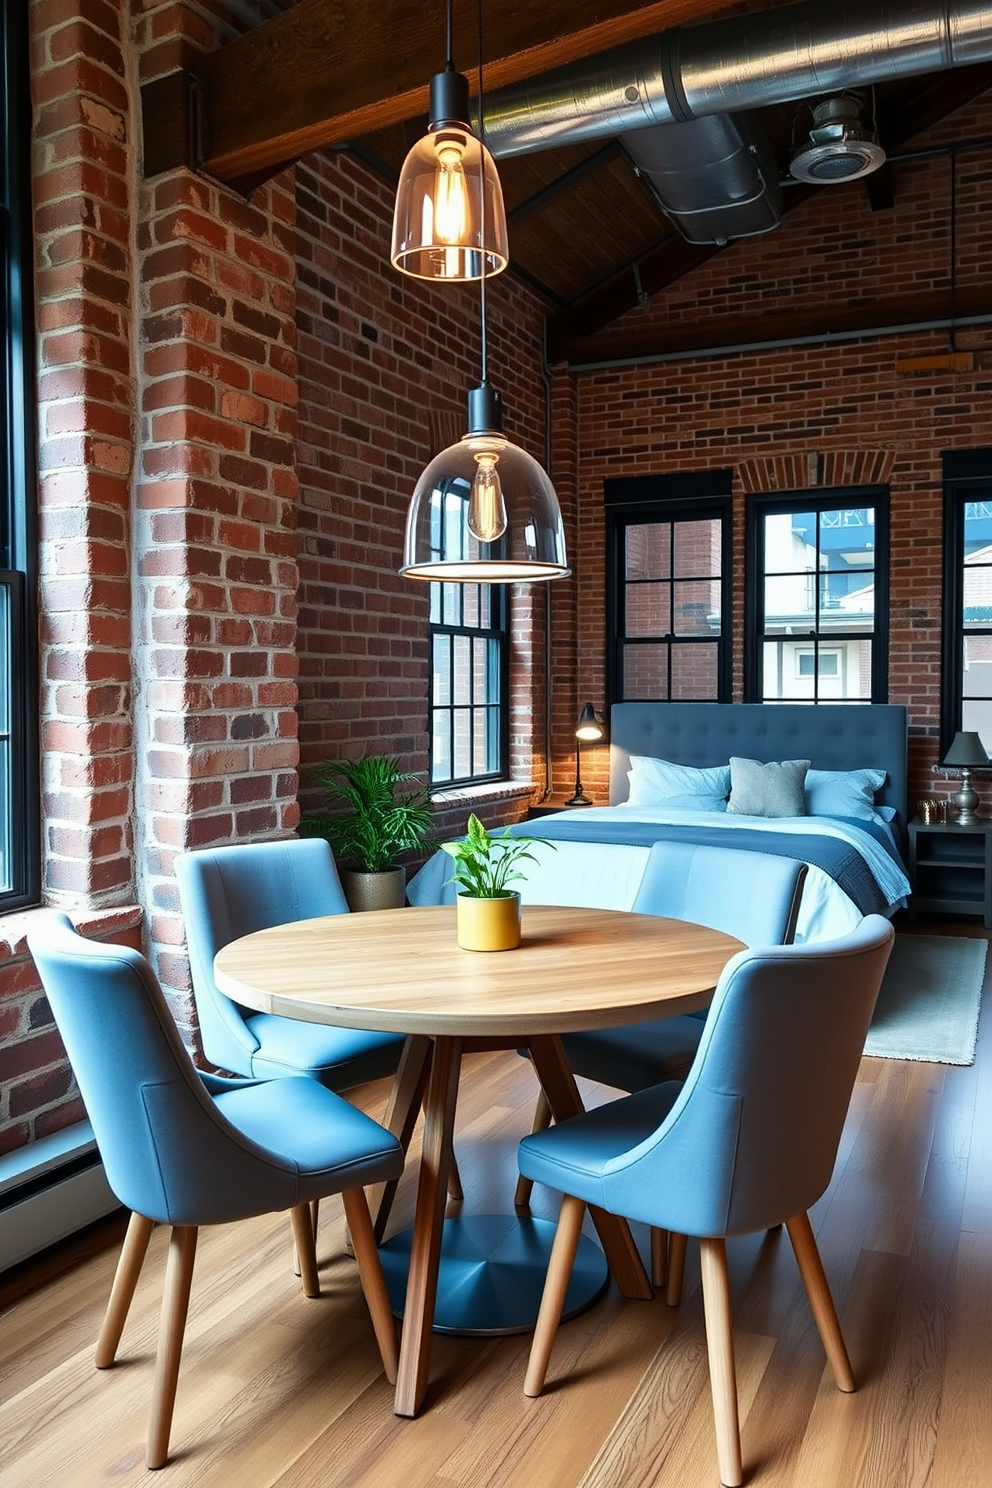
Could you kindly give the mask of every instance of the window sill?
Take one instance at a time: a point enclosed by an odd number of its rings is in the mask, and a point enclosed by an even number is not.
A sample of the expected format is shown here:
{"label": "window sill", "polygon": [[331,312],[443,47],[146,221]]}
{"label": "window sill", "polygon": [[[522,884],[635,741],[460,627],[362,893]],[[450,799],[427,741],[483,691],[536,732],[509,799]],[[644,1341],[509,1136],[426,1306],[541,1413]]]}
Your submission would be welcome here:
{"label": "window sill", "polygon": [[[79,932],[87,937],[104,940],[142,925],[144,916],[141,907],[133,905],[103,911],[85,910],[65,911]],[[0,916],[0,962],[24,959],[28,958],[27,936],[33,926],[41,921],[49,909],[41,907]]]}
{"label": "window sill", "polygon": [[534,782],[508,781],[495,781],[475,786],[463,786],[430,792],[432,804],[445,810],[462,806],[468,806],[499,801],[522,800],[533,795],[535,788]]}

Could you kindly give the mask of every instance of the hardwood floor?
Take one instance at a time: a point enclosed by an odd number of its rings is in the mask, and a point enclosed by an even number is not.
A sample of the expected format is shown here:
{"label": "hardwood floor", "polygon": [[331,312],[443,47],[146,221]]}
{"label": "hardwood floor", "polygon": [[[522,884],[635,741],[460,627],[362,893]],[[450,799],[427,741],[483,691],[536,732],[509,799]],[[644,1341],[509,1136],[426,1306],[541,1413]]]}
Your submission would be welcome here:
{"label": "hardwood floor", "polygon": [[[718,1482],[699,1289],[698,1253],[691,1243],[682,1307],[623,1301],[615,1291],[560,1330],[545,1395],[530,1401],[521,1392],[529,1338],[436,1338],[428,1407],[417,1421],[396,1419],[345,1242],[340,1201],[325,1204],[318,1240],[323,1296],[308,1302],[293,1274],[289,1220],[279,1216],[201,1232],[172,1437],[172,1456],[160,1479],[171,1488],[238,1484],[257,1488],[716,1488]],[[848,1397],[833,1387],[784,1231],[730,1242],[745,1472],[760,1488],[983,1488],[992,1478],[992,1014],[986,989],[975,1065],[966,1068],[864,1059],[831,1187],[812,1216],[860,1389]],[[87,1488],[145,1480],[143,1452],[166,1236],[155,1233],[114,1369],[96,1371],[92,1353],[124,1228],[117,1219],[0,1279],[0,1481],[4,1488]],[[474,1056],[462,1082],[457,1147],[468,1213],[508,1207],[515,1184],[515,1143],[528,1126],[535,1089],[529,1066],[514,1054]],[[413,1165],[401,1188],[393,1228],[410,1221]],[[386,1087],[364,1091],[362,1105],[380,1115]],[[538,1188],[533,1211],[552,1217],[555,1199]],[[586,1086],[589,1103],[608,1095]],[[636,1235],[646,1257],[647,1232]]]}

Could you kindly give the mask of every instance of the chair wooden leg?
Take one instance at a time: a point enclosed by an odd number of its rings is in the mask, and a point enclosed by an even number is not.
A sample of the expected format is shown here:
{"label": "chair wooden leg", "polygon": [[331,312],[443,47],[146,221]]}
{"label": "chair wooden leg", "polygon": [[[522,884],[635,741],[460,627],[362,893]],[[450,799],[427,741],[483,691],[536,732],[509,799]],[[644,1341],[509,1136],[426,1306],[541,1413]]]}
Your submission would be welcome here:
{"label": "chair wooden leg", "polygon": [[109,1368],[113,1363],[155,1222],[137,1213],[132,1212],[116,1271],[104,1319],[96,1346],[95,1361],[97,1369]]}
{"label": "chair wooden leg", "polygon": [[195,1227],[175,1226],[171,1233],[146,1449],[146,1464],[149,1469],[156,1469],[165,1465],[168,1455],[169,1440],[192,1277],[198,1232]]}
{"label": "chair wooden leg", "polygon": [[856,1390],[856,1383],[818,1249],[807,1213],[803,1212],[787,1221],[787,1228],[813,1315],[838,1388],[847,1394]]}
{"label": "chair wooden leg", "polygon": [[[536,1133],[546,1129],[552,1124],[552,1112],[546,1095],[542,1089],[538,1097],[532,1122],[531,1133]],[[514,1198],[514,1205],[518,1208],[528,1208],[533,1188],[533,1181],[522,1176],[518,1177]]]}
{"label": "chair wooden leg", "polygon": [[668,1247],[668,1263],[666,1285],[666,1304],[672,1308],[680,1305],[682,1293],[687,1245],[687,1236],[673,1231],[669,1236]]}
{"label": "chair wooden leg", "polygon": [[[314,1200],[308,1205],[310,1218],[309,1245],[310,1255],[308,1266],[316,1276],[316,1238],[319,1210],[319,1200]],[[294,1240],[293,1273],[298,1277],[303,1277],[303,1269],[294,1226]],[[304,1289],[307,1296],[319,1295],[319,1283],[317,1292],[306,1291],[306,1285]]]}
{"label": "chair wooden leg", "polygon": [[290,1214],[294,1237],[296,1253],[304,1294],[308,1297],[316,1297],[320,1295],[320,1286],[316,1261],[314,1235],[312,1227],[310,1204],[305,1203],[293,1207]]}
{"label": "chair wooden leg", "polygon": [[395,1323],[392,1314],[375,1240],[370,1212],[363,1189],[344,1191],[342,1195],[362,1287],[370,1313],[387,1380],[395,1386],[398,1364],[398,1344]]}
{"label": "chair wooden leg", "polygon": [[721,1238],[702,1238],[700,1244],[703,1298],[711,1388],[715,1422],[720,1479],[725,1488],[739,1488],[743,1481],[730,1292],[725,1241]]}
{"label": "chair wooden leg", "polygon": [[667,1230],[652,1226],[650,1232],[651,1258],[651,1278],[653,1287],[660,1288],[666,1284],[668,1265],[669,1235]]}
{"label": "chair wooden leg", "polygon": [[580,1237],[585,1210],[584,1202],[567,1194],[563,1199],[525,1377],[524,1394],[537,1397],[542,1391]]}

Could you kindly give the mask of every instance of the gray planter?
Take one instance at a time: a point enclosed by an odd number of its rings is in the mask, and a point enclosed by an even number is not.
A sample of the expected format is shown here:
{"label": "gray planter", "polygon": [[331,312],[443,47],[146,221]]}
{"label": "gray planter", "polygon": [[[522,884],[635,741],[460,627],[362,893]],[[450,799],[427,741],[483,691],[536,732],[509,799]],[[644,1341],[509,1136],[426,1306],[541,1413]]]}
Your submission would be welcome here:
{"label": "gray planter", "polygon": [[403,908],[406,902],[406,870],[402,866],[379,872],[368,872],[343,868],[339,868],[339,874],[344,892],[350,908],[354,912],[373,910]]}

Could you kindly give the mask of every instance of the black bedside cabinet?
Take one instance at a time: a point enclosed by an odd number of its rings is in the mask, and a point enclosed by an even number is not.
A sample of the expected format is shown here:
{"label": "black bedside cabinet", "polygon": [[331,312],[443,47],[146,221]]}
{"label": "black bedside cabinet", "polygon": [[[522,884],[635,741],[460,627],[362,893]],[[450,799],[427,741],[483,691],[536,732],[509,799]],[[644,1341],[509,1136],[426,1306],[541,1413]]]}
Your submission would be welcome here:
{"label": "black bedside cabinet", "polygon": [[909,864],[913,895],[910,907],[913,912],[941,912],[966,915],[981,915],[985,929],[992,929],[992,822],[981,820],[971,824],[945,823],[926,823],[918,818],[909,823],[910,860]]}

